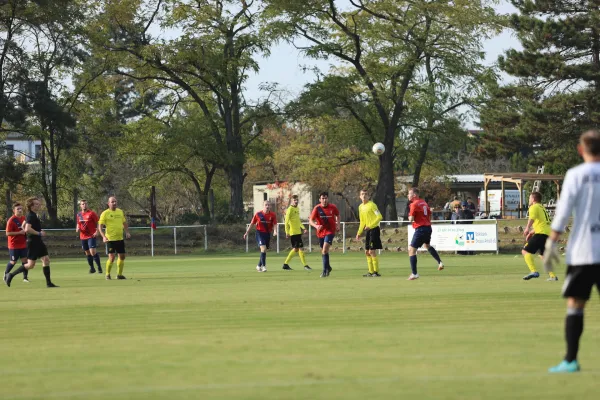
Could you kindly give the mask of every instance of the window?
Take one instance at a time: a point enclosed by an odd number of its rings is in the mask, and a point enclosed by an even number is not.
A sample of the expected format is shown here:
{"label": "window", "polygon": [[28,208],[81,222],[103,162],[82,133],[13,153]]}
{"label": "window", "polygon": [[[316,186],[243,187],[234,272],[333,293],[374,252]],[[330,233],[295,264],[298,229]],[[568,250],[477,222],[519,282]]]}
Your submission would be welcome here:
{"label": "window", "polygon": [[265,191],[265,193],[263,193],[263,197],[264,201],[267,201],[268,199],[268,195]]}
{"label": "window", "polygon": [[41,157],[41,145],[35,145],[34,158],[35,159],[37,160],[38,159]]}
{"label": "window", "polygon": [[10,144],[9,144],[5,146],[5,148],[6,154],[12,157],[14,156],[14,145]]}

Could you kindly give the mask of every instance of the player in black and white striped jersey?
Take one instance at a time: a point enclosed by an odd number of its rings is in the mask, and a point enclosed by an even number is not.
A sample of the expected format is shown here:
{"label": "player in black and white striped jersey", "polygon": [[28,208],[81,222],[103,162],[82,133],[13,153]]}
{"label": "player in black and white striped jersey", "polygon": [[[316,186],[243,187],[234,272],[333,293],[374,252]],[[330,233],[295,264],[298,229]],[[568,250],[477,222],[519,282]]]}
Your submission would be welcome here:
{"label": "player in black and white striped jersey", "polygon": [[594,285],[600,290],[600,130],[591,130],[582,134],[578,148],[579,154],[584,158],[584,163],[569,170],[566,174],[560,199],[557,205],[555,217],[552,224],[552,231],[546,242],[544,257],[544,267],[549,273],[559,261],[557,245],[558,239],[564,231],[569,219],[573,215],[574,219],[566,251],[567,275],[563,286],[563,295],[567,300],[567,314],[565,324],[567,352],[563,361],[548,371],[555,373],[566,373],[579,371],[580,367],[577,358],[580,337],[583,331],[584,309]]}

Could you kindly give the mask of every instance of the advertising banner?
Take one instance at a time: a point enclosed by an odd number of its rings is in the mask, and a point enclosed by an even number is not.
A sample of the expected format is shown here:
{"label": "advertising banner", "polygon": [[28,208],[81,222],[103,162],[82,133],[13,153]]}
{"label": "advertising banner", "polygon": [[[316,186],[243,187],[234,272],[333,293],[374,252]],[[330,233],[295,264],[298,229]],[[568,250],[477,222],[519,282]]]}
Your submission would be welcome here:
{"label": "advertising banner", "polygon": [[[458,224],[454,225],[446,224],[432,224],[432,232],[431,245],[438,251],[498,251],[497,232],[497,228],[495,224]],[[408,226],[408,244],[410,245],[414,232],[413,226]]]}

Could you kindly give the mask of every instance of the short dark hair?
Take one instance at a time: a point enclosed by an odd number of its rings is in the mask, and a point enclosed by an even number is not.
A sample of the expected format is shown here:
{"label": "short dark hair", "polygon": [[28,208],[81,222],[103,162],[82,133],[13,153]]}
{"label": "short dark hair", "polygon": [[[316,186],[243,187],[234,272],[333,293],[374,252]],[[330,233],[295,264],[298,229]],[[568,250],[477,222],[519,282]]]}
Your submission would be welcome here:
{"label": "short dark hair", "polygon": [[297,200],[298,200],[298,195],[292,195],[291,198]]}
{"label": "short dark hair", "polygon": [[580,138],[580,144],[582,145],[584,152],[594,156],[600,156],[600,131],[596,129],[592,129],[583,133]]}
{"label": "short dark hair", "polygon": [[319,196],[320,197],[328,197],[328,192],[326,191],[324,191],[320,193]]}
{"label": "short dark hair", "polygon": [[542,198],[542,196],[540,192],[532,192],[531,195],[534,199],[534,201],[539,202],[541,202]]}
{"label": "short dark hair", "polygon": [[471,197],[467,197],[467,201],[469,200],[473,200],[472,199]]}
{"label": "short dark hair", "polygon": [[454,200],[459,200],[458,196],[456,196],[455,195]]}
{"label": "short dark hair", "polygon": [[413,192],[414,193],[412,194],[419,195],[420,192],[419,191],[418,187],[413,187],[409,190]]}
{"label": "short dark hair", "polygon": [[23,206],[19,203],[18,202],[14,203],[12,207],[13,209],[17,207],[21,207]]}

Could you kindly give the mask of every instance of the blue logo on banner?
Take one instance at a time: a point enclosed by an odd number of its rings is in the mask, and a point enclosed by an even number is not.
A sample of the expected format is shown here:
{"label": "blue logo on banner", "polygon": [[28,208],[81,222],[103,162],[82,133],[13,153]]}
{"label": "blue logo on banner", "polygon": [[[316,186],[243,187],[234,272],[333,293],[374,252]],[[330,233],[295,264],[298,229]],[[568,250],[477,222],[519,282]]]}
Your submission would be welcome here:
{"label": "blue logo on banner", "polygon": [[466,232],[466,243],[470,244],[474,244],[475,242],[475,236],[474,232]]}

